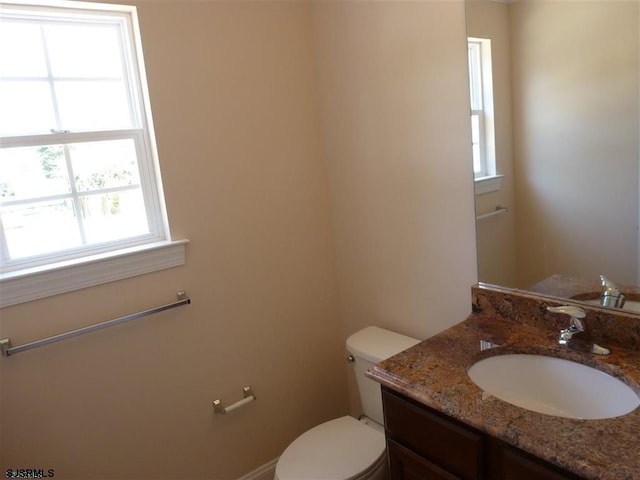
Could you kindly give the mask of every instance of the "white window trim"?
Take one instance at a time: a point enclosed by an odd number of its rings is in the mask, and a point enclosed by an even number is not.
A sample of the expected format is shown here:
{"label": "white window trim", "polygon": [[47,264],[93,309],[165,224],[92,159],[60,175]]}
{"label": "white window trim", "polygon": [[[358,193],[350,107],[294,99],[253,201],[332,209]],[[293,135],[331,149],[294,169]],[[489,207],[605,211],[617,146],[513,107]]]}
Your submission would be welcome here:
{"label": "white window trim", "polygon": [[504,175],[497,173],[497,161],[496,156],[494,114],[491,48],[490,40],[479,38],[469,37],[467,41],[476,43],[480,45],[481,85],[481,90],[483,110],[479,111],[472,111],[472,113],[483,114],[483,118],[480,120],[483,126],[482,130],[483,134],[480,140],[484,168],[480,175],[474,178],[475,196],[498,191],[502,188],[502,182]]}
{"label": "white window trim", "polygon": [[185,265],[185,251],[188,240],[178,240],[174,241],[163,241],[61,262],[38,267],[0,274],[0,308],[49,297],[55,295],[132,277],[161,270]]}
{"label": "white window trim", "polygon": [[502,181],[505,175],[496,175],[492,176],[479,177],[474,179],[474,187],[476,196],[499,191],[502,187]]}
{"label": "white window trim", "polygon": [[[148,134],[141,147],[147,150],[152,158],[152,178],[155,183],[151,186],[158,194],[154,200],[160,203],[156,207],[160,214],[155,220],[159,225],[157,231],[163,232],[165,239],[104,252],[98,252],[47,264],[0,273],[0,308],[45,298],[60,294],[153,272],[184,265],[188,240],[171,240],[159,168],[149,95],[136,10],[130,6],[65,0],[9,0],[5,5],[19,5],[74,8],[85,10],[103,10],[113,12],[122,12],[131,15],[132,22],[130,34],[135,52],[139,79],[136,83],[136,94],[140,96],[143,112],[142,123]],[[73,139],[73,133],[64,139]]]}

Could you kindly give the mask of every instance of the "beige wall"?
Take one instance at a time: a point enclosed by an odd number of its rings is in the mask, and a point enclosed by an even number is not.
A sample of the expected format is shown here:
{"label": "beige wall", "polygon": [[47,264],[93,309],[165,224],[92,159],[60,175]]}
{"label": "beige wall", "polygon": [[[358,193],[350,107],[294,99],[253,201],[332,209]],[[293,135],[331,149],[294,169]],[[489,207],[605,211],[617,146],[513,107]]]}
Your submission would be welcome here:
{"label": "beige wall", "polygon": [[476,197],[476,214],[480,215],[491,212],[499,205],[509,209],[508,213],[480,220],[477,225],[478,279],[484,282],[501,285],[514,286],[517,281],[516,242],[515,219],[518,213],[514,193],[515,175],[513,162],[511,80],[509,4],[490,0],[468,0],[466,6],[467,36],[491,40],[494,106],[496,165],[497,173],[504,175],[501,188],[498,192],[491,192]]}
{"label": "beige wall", "polygon": [[[306,427],[348,412],[342,329],[337,305],[328,193],[318,126],[309,7],[299,3],[143,1],[138,6],[167,204],[174,237],[190,239],[186,266],[2,310],[2,334],[17,344],[172,301],[176,291],[184,288],[194,301],[192,305],[2,360],[2,469],[19,466],[55,468],[59,478],[235,478],[273,458]],[[220,395],[227,404],[242,398],[241,386],[251,384],[259,400],[231,417],[212,416],[211,402]]]}
{"label": "beige wall", "polygon": [[[463,2],[367,2],[310,4],[301,2],[213,2],[175,0],[137,2],[166,197],[174,237],[190,239],[186,266],[8,308],[1,310],[0,335],[18,344],[171,301],[177,290],[186,289],[194,304],[1,360],[1,467],[56,468],[56,478],[235,478],[276,457],[293,438],[314,424],[349,411],[343,347],[346,335],[367,324],[377,324],[423,338],[463,319],[470,311],[469,286],[476,280],[463,9]],[[243,384],[251,384],[259,399],[235,415],[213,417],[210,401],[220,396],[229,403],[240,398]]]}
{"label": "beige wall", "polygon": [[514,94],[514,120],[517,184],[519,284],[524,287],[555,273],[563,273],[594,279],[602,272],[619,283],[635,283],[637,259],[638,183],[638,81],[638,2],[588,2],[518,2],[511,5]]}
{"label": "beige wall", "polygon": [[[366,325],[375,324],[418,338],[425,338],[458,322],[470,312],[469,287],[476,279],[473,208],[472,169],[470,158],[464,7],[463,2],[329,2],[316,4],[314,10],[319,86],[327,163],[329,172],[336,243],[343,329],[347,335]],[[352,413],[358,412],[355,392],[351,381]]]}
{"label": "beige wall", "polygon": [[315,8],[314,14],[325,149],[329,169],[341,296],[341,311],[346,334],[370,323],[385,326],[419,338],[425,338],[451,325],[469,312],[468,287],[475,279],[472,178],[470,159],[464,6],[462,2],[432,1],[428,2],[325,2]]}

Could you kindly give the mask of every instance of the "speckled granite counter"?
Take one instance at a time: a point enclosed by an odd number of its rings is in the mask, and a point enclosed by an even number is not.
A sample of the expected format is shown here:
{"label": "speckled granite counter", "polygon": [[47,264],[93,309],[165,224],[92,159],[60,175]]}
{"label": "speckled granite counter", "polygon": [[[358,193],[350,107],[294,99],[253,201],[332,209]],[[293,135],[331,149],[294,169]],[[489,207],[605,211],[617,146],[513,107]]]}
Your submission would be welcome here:
{"label": "speckled granite counter", "polygon": [[[463,322],[375,366],[367,374],[380,383],[411,398],[534,455],[588,479],[616,480],[640,479],[640,454],[637,449],[640,438],[640,408],[622,417],[602,420],[579,420],[546,415],[519,408],[486,394],[470,380],[466,373],[467,368],[479,359],[505,353],[534,353],[565,358],[592,366],[622,379],[640,395],[640,316],[586,307],[588,321],[599,344],[612,348],[612,354],[604,358],[565,349],[557,343],[559,329],[566,327],[566,316],[546,312],[546,306],[555,306],[567,303],[520,292],[478,285],[472,289],[473,314]],[[486,348],[489,343],[498,346]]]}

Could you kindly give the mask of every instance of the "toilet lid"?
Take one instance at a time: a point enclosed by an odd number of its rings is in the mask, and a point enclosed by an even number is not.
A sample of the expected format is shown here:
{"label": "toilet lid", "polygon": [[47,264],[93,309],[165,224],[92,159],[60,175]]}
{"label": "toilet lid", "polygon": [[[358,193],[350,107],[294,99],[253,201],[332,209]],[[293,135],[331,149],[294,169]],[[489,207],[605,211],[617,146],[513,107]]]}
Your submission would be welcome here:
{"label": "toilet lid", "polygon": [[345,416],[319,425],[304,433],[289,445],[278,461],[276,468],[276,475],[279,480],[324,479],[350,479],[373,467],[384,453],[385,449],[385,439],[383,433],[349,416]]}

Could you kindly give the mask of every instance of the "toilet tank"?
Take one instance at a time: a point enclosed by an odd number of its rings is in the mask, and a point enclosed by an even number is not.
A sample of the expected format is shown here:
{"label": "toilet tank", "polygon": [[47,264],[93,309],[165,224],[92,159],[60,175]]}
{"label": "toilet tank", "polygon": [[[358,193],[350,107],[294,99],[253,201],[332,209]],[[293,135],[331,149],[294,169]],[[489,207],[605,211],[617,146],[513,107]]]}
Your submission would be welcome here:
{"label": "toilet tank", "polygon": [[353,364],[364,415],[383,425],[382,402],[380,388],[380,384],[365,376],[366,370],[375,364],[400,352],[418,343],[419,340],[377,327],[369,326],[355,333],[348,338],[346,343],[348,353],[356,360]]}

